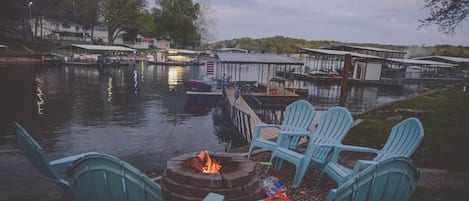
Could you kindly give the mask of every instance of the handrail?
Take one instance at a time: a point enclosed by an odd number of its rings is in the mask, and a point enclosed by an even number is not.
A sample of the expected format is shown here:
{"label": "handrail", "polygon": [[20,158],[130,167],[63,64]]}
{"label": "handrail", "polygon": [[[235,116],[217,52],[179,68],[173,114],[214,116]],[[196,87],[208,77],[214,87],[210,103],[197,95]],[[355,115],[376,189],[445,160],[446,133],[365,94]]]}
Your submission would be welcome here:
{"label": "handrail", "polygon": [[249,144],[252,138],[251,116],[251,115],[236,106],[229,103],[228,97],[226,93],[226,90],[223,90],[223,95],[225,103],[227,106],[228,111],[233,124],[237,131],[242,134],[242,135]]}

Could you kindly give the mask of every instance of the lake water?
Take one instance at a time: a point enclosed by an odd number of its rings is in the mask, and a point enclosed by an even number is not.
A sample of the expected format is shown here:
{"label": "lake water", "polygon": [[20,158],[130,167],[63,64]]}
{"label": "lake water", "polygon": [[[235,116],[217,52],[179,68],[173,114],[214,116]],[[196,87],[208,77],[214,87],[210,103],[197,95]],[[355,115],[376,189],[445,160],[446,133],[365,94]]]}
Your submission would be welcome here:
{"label": "lake water", "polygon": [[[227,121],[221,106],[214,102],[195,103],[187,99],[181,82],[185,79],[197,78],[205,71],[204,67],[188,67],[143,65],[132,67],[109,67],[98,69],[94,67],[70,66],[57,67],[37,65],[9,65],[0,69],[0,201],[13,200],[58,200],[62,193],[58,187],[42,178],[18,149],[11,123],[16,120],[32,135],[45,150],[49,159],[54,159],[82,152],[94,151],[112,154],[133,165],[143,171],[164,167],[167,160],[180,154],[204,150],[215,151],[224,151],[229,147],[240,146],[244,144]],[[356,86],[349,89],[347,106],[350,110],[360,112],[380,104],[404,98],[422,91],[424,87],[410,86],[402,88],[370,87]],[[317,107],[325,109],[338,103],[340,89],[339,85],[302,82],[298,82],[309,89],[308,99]],[[247,70],[241,74],[251,75],[258,72]]]}

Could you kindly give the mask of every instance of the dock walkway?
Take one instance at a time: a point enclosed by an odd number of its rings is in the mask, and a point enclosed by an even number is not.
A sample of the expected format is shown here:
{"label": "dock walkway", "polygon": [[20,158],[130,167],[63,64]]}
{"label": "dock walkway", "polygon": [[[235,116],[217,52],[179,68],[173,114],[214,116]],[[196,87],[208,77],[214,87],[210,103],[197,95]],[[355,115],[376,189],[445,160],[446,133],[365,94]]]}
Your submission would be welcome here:
{"label": "dock walkway", "polygon": [[[257,115],[241,96],[236,100],[235,94],[235,90],[231,89],[225,88],[225,102],[227,105],[230,116],[234,124],[249,144],[250,143],[254,132],[255,125],[261,124],[265,124]],[[275,140],[277,138],[279,130],[278,128],[266,128],[262,129],[260,134],[263,139],[271,140]],[[306,139],[302,139],[299,143],[304,143],[308,141]],[[240,111],[243,114],[239,114]]]}

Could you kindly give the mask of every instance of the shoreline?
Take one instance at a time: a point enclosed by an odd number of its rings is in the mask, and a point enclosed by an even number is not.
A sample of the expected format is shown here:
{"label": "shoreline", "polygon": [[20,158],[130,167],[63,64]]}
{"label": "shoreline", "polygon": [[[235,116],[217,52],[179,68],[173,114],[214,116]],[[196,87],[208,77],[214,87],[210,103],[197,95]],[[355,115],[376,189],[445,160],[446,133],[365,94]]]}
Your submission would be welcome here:
{"label": "shoreline", "polygon": [[34,63],[42,63],[42,60],[43,59],[32,56],[16,56],[18,57],[13,56],[9,56],[3,57],[5,56],[0,56],[0,64],[17,64]]}

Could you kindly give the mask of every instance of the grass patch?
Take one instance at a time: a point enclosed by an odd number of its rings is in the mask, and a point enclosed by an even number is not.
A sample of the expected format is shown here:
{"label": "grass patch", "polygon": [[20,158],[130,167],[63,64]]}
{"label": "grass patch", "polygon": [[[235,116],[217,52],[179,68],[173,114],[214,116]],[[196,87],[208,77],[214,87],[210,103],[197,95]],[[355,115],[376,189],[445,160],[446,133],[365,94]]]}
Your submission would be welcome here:
{"label": "grass patch", "polygon": [[36,55],[43,54],[49,52],[53,49],[57,47],[58,47],[58,45],[50,43],[51,42],[41,41],[25,41],[17,39],[0,36],[0,44],[8,46],[6,47],[8,48],[0,49],[0,56],[32,56],[32,54],[23,48],[22,45],[23,45],[35,52]]}
{"label": "grass patch", "polygon": [[422,96],[409,100],[397,102],[366,114],[355,116],[354,119],[364,119],[365,121],[351,129],[343,144],[350,144],[370,147],[381,149],[387,139],[392,127],[400,121],[409,117],[416,117],[421,120],[424,128],[424,138],[421,144],[412,157],[419,167],[448,169],[454,171],[462,171],[467,172],[469,168],[469,162],[463,154],[469,153],[469,92],[462,92],[462,89],[452,89]]}
{"label": "grass patch", "polygon": [[418,187],[412,196],[410,200],[413,201],[452,201],[463,200],[467,199],[467,189],[456,189],[448,188],[434,189],[428,188]]}

